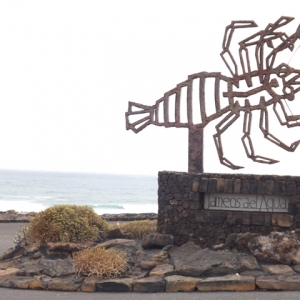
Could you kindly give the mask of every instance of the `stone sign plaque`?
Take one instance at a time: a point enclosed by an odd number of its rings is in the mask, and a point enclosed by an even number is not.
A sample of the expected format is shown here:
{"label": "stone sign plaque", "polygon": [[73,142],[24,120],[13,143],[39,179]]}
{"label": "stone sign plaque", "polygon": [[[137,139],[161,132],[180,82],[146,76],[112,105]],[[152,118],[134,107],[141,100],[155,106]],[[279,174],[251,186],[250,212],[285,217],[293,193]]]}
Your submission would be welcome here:
{"label": "stone sign plaque", "polygon": [[243,211],[270,212],[288,212],[288,208],[289,200],[288,196],[276,195],[264,195],[242,194],[233,194],[211,193],[206,193],[205,196],[204,208],[210,210],[220,210]]}

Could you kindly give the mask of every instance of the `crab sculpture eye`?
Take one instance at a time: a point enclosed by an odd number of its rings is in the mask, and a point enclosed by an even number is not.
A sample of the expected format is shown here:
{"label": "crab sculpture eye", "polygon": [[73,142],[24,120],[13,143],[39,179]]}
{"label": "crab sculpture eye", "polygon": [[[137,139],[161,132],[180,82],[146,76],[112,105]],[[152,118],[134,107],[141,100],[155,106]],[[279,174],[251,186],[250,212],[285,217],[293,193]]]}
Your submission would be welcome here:
{"label": "crab sculpture eye", "polygon": [[278,86],[279,88],[279,84],[277,79],[275,78],[273,78],[270,82],[271,87],[277,88]]}

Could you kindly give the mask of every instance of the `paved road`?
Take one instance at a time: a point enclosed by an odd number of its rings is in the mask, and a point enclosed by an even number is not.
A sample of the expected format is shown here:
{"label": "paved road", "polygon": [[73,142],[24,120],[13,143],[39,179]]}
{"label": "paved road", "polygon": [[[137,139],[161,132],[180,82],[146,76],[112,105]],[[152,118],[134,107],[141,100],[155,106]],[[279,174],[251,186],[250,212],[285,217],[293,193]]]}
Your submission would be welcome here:
{"label": "paved road", "polygon": [[[72,292],[49,291],[29,290],[19,290],[0,288],[0,300],[70,300],[97,300],[101,299],[110,300],[188,300],[242,300],[300,300],[300,292],[264,292],[260,291],[250,292],[212,292],[202,293],[198,292],[188,293],[158,293],[154,294],[130,293],[94,293]],[[0,223],[0,255],[10,247],[14,246],[12,239],[19,228],[25,224],[15,223]]]}
{"label": "paved road", "polygon": [[21,228],[26,224],[24,223],[0,223],[0,255],[4,252],[9,248],[14,246],[15,245],[12,240],[13,238],[20,228]]}
{"label": "paved road", "polygon": [[300,300],[300,292],[227,292],[208,292],[202,293],[198,292],[188,293],[158,293],[154,294],[134,293],[97,293],[67,292],[44,291],[32,290],[16,290],[0,288],[0,299],[3,300],[83,300],[97,300],[101,299],[110,300],[184,300],[239,300]]}

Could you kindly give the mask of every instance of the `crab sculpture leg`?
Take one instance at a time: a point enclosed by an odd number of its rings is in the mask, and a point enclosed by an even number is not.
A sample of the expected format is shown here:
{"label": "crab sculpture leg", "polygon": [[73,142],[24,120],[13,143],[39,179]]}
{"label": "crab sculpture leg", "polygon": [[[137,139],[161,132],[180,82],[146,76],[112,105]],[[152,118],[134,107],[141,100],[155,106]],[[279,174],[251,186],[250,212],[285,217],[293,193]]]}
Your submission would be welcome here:
{"label": "crab sculpture leg", "polygon": [[237,120],[240,116],[240,112],[239,108],[240,106],[238,102],[237,101],[234,105],[235,109],[231,112],[220,122],[215,126],[217,133],[213,135],[214,140],[217,150],[220,162],[222,164],[232,169],[237,169],[244,168],[241,166],[236,166],[225,157],[224,156],[222,143],[221,138],[222,133]]}
{"label": "crab sculpture leg", "polygon": [[[253,112],[249,109],[245,111],[243,128],[243,132],[244,134],[242,138],[242,141],[247,157],[251,159],[255,162],[263,163],[268,164],[273,164],[279,162],[279,161],[273,159],[258,155],[255,155],[255,152],[253,147],[252,140],[250,135],[251,131],[252,113]],[[246,108],[250,108],[250,104],[248,98],[247,100],[246,98],[245,103]],[[263,101],[262,100],[263,96],[261,99],[261,103]]]}
{"label": "crab sculpture leg", "polygon": [[238,76],[238,67],[236,62],[231,52],[230,47],[232,38],[234,31],[238,28],[242,28],[257,27],[257,24],[253,21],[232,21],[230,25],[227,26],[224,35],[222,46],[223,51],[220,54],[225,64],[229,70],[233,77]]}
{"label": "crab sculpture leg", "polygon": [[[266,106],[265,108],[261,110],[260,121],[260,129],[263,133],[265,138],[273,143],[278,146],[290,152],[294,152],[298,146],[300,142],[300,140],[298,140],[294,142],[289,146],[284,143],[279,139],[270,133],[269,131],[268,112]],[[264,102],[264,99],[263,98],[260,100]]]}

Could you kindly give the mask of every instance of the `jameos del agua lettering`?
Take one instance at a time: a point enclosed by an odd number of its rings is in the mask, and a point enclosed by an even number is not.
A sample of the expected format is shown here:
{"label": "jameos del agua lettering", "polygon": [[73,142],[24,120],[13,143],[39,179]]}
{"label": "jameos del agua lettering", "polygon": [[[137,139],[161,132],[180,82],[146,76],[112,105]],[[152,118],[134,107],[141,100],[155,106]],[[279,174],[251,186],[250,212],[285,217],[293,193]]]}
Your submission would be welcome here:
{"label": "jameos del agua lettering", "polygon": [[230,210],[247,211],[270,212],[288,212],[288,207],[289,201],[288,197],[284,196],[274,195],[262,195],[240,194],[229,195],[227,194],[211,194],[207,193],[209,194],[205,194],[205,199],[204,208],[211,210]]}

